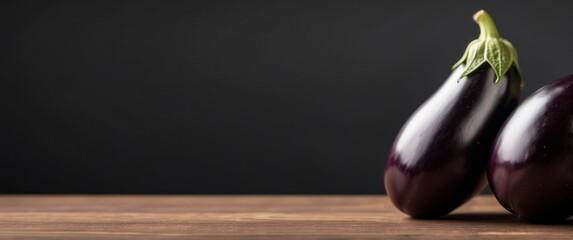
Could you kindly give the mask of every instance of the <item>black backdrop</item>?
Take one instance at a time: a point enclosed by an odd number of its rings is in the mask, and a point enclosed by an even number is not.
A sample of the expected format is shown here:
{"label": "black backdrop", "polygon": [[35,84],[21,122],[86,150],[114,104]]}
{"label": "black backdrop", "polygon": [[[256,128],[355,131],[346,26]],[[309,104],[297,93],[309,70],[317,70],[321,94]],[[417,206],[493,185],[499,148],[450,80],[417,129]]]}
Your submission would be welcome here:
{"label": "black backdrop", "polygon": [[502,35],[517,46],[526,83],[524,97],[545,84],[573,71],[573,22],[572,5],[555,1],[449,1],[37,1],[1,2],[0,7],[0,101],[2,123],[0,127],[0,193],[384,193],[382,170],[386,153],[402,123],[447,77],[450,67],[461,55],[467,43],[478,36],[478,28],[470,17],[481,8],[487,9],[496,21]]}

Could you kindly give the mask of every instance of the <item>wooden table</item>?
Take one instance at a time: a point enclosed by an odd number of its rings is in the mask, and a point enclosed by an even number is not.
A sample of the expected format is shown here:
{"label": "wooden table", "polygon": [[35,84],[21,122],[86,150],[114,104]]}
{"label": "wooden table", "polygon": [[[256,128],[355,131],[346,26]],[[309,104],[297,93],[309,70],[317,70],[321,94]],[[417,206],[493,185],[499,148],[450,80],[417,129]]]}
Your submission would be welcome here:
{"label": "wooden table", "polygon": [[573,238],[572,222],[556,225],[532,225],[516,219],[501,208],[492,196],[481,196],[474,199],[450,215],[438,220],[413,220],[398,212],[385,196],[205,196],[138,195],[76,196],[17,196],[5,195],[0,197],[0,239],[87,239],[91,238],[120,239],[138,238],[147,239],[207,238],[244,239],[293,238],[401,238],[405,239],[416,238],[422,239],[435,238],[489,238],[514,239],[553,237]]}

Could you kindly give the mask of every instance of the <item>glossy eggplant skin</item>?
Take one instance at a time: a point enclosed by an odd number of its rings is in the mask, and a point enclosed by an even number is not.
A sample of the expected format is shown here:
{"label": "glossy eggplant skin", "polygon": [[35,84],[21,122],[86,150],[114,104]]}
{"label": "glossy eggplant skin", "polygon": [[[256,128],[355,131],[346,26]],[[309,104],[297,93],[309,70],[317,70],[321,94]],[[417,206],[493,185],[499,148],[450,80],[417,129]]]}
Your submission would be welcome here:
{"label": "glossy eggplant skin", "polygon": [[511,116],[504,125],[497,138],[491,156],[488,168],[488,179],[495,195],[502,206],[519,217],[528,221],[537,223],[561,221],[573,215],[573,74],[540,89],[527,98]]}
{"label": "glossy eggplant skin", "polygon": [[518,104],[521,90],[519,72],[513,66],[496,84],[494,71],[485,63],[475,72],[459,80],[465,66],[459,66],[433,95],[415,111],[399,132],[391,148],[385,165],[384,182],[387,194],[395,206],[400,210],[414,218],[434,218],[447,214],[468,200],[483,189],[486,183],[486,167],[493,142],[498,131],[505,120]]}

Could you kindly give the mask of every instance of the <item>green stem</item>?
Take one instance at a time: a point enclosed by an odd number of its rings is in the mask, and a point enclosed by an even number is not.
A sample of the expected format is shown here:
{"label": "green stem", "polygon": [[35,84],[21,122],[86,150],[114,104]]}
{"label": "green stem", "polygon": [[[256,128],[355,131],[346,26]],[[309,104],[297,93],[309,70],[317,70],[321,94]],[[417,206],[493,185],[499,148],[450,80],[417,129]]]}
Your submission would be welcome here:
{"label": "green stem", "polygon": [[489,37],[494,38],[500,38],[500,36],[498,32],[494,22],[490,16],[483,10],[479,10],[473,17],[474,21],[479,25],[480,30],[480,34],[479,38],[484,39]]}
{"label": "green stem", "polygon": [[483,10],[479,10],[473,17],[475,22],[479,25],[480,33],[479,38],[469,43],[469,44],[461,59],[455,63],[452,69],[455,69],[464,63],[465,69],[459,79],[461,79],[471,74],[479,69],[479,67],[485,64],[489,65],[495,72],[495,82],[501,80],[511,67],[515,67],[517,69],[520,80],[521,78],[521,72],[518,65],[517,52],[510,42],[501,38],[491,17]]}

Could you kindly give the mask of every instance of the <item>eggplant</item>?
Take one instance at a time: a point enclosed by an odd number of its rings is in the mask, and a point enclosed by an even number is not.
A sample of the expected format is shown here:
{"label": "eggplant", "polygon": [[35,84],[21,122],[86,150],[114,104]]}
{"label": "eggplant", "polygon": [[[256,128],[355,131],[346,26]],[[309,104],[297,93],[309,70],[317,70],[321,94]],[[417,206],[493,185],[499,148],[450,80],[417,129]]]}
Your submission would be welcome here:
{"label": "eggplant", "polygon": [[534,223],[553,222],[561,221],[573,215],[573,107],[573,74],[543,87],[527,98],[509,118],[498,135],[492,152],[488,168],[488,179],[493,192],[500,204],[518,217]]}
{"label": "eggplant", "polygon": [[481,191],[486,186],[486,168],[493,143],[498,131],[508,116],[518,106],[522,84],[522,75],[517,62],[517,52],[507,40],[501,38],[491,18],[485,11],[481,10],[474,15],[474,19],[479,26],[481,32],[479,38],[471,42],[462,58],[454,65],[452,73],[437,91],[414,112],[401,129],[389,151],[384,170],[384,183],[386,192],[394,205],[401,211],[414,218],[435,218],[447,214]]}

